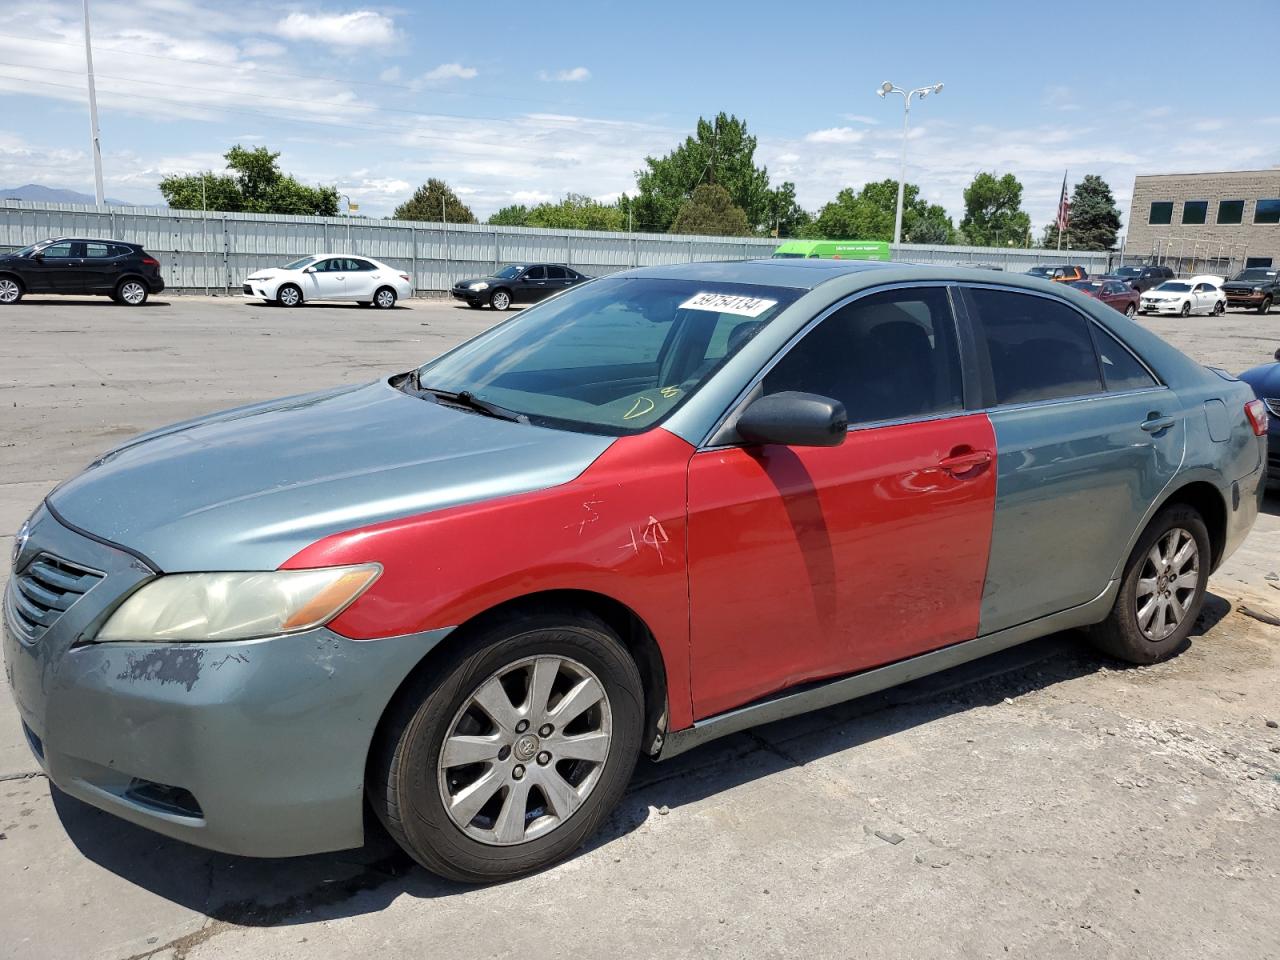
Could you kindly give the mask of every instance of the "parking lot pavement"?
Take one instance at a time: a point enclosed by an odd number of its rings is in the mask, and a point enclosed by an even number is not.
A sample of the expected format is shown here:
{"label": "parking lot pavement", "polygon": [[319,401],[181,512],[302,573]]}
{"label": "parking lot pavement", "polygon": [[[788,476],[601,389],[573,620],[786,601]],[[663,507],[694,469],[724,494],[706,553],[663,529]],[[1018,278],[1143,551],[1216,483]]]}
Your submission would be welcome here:
{"label": "parking lot pavement", "polygon": [[[1280,610],[1280,510],[1273,496],[1250,539],[1217,576],[1190,650],[1166,664],[1126,669],[1095,657],[1073,634],[1054,636],[878,697],[762,728],[641,769],[617,814],[586,851],[544,874],[492,888],[466,888],[433,879],[377,836],[362,850],[281,862],[216,855],[152,835],[50,790],[25,749],[7,690],[0,697],[0,956],[95,958],[409,956],[487,957],[644,956],[1086,957],[1238,958],[1280,956],[1273,904],[1280,871],[1280,731],[1265,724],[1280,719],[1280,629],[1241,613],[1241,608]],[[405,369],[499,318],[441,301],[415,301],[390,312],[319,306],[289,311],[220,298],[164,297],[139,310],[97,301],[28,300],[0,312],[0,585],[6,573],[12,531],[53,484],[126,435],[219,408]],[[1267,359],[1280,344],[1280,321],[1234,313],[1226,318],[1150,319],[1147,324],[1202,361],[1235,371]]]}

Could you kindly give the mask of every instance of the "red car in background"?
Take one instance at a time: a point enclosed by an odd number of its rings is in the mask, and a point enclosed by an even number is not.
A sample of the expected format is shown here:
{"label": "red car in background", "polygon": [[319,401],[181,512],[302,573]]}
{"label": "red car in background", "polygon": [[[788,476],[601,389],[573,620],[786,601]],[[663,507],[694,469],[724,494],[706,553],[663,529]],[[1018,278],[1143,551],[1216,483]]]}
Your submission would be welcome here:
{"label": "red car in background", "polygon": [[1106,279],[1087,279],[1072,282],[1068,285],[1092,297],[1098,299],[1131,318],[1135,315],[1139,307],[1140,293],[1123,281]]}

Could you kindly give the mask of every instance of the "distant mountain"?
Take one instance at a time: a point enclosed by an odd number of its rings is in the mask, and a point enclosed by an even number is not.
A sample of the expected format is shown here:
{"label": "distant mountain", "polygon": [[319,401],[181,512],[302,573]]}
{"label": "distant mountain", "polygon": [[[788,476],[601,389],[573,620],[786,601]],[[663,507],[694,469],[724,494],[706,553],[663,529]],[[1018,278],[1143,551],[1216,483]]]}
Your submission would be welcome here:
{"label": "distant mountain", "polygon": [[[0,188],[0,199],[13,199],[27,201],[57,203],[95,204],[95,198],[91,195],[68,189],[54,188],[33,184],[28,184],[23,186],[8,188]],[[120,206],[132,205],[126,202],[107,198],[105,202],[109,205]]]}

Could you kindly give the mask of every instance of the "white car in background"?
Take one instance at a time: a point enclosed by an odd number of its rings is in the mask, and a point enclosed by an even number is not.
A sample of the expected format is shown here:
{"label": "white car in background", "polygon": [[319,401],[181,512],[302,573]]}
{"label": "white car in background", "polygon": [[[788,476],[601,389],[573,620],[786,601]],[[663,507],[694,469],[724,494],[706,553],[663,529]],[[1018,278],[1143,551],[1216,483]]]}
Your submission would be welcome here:
{"label": "white car in background", "polygon": [[1219,285],[1221,277],[1197,276],[1187,280],[1169,280],[1141,294],[1139,313],[1168,314],[1187,316],[1194,314],[1205,314],[1222,315],[1226,310],[1226,297]]}
{"label": "white car in background", "polygon": [[345,254],[324,254],[305,257],[281,267],[256,271],[243,282],[243,296],[261,299],[273,304],[291,307],[318,300],[354,301],[365,307],[392,308],[399,299],[410,297],[413,291],[409,274],[367,257]]}

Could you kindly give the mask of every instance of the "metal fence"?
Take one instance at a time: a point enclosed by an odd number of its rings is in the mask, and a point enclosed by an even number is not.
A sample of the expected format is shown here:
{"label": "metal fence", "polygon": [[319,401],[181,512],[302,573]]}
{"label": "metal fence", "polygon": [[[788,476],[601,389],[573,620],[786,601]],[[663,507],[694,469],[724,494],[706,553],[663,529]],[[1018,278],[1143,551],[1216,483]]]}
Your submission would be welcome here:
{"label": "metal fence", "polygon": [[[152,207],[107,207],[0,200],[0,249],[17,248],[53,236],[107,237],[140,244],[160,260],[168,288],[192,292],[234,292],[253,271],[311,254],[334,252],[364,254],[410,274],[416,291],[445,291],[461,278],[486,275],[508,264],[536,261],[564,263],[592,277],[634,267],[698,261],[768,257],[778,242],[769,238],[735,238],[582,231],[334,217],[309,217],[191,211]],[[1108,266],[1108,253],[902,244],[894,249],[895,259],[931,263],[976,264],[1020,272],[1037,263],[1079,263],[1091,272],[1101,272]]]}

